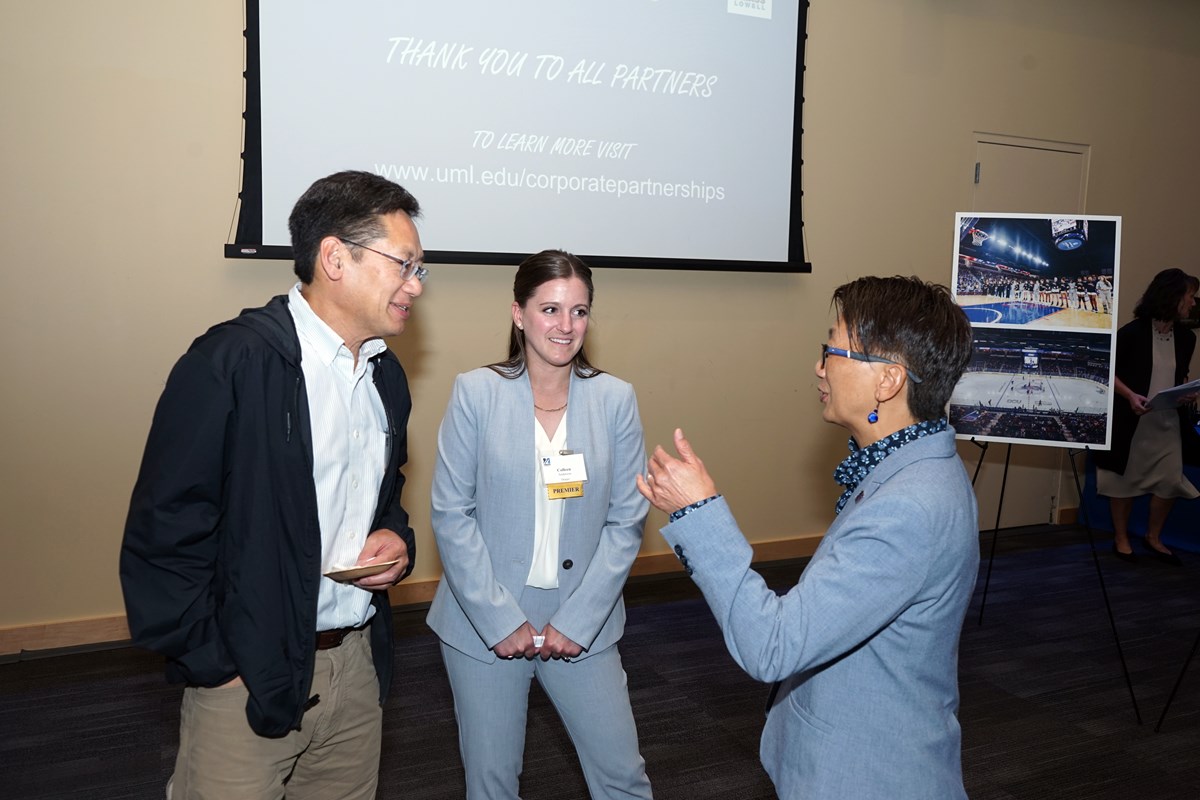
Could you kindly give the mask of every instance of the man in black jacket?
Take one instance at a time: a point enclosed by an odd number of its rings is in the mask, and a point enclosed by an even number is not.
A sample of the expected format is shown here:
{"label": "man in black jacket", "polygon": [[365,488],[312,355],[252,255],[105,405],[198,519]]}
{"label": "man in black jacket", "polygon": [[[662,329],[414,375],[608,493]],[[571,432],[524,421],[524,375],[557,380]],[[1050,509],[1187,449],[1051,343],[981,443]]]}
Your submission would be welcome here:
{"label": "man in black jacket", "polygon": [[383,702],[391,679],[392,625],[386,589],[412,572],[415,539],[400,501],[410,399],[405,371],[381,339],[403,333],[427,273],[414,220],[421,209],[410,193],[394,183],[366,172],[343,172],[318,180],[300,197],[289,218],[298,281],[290,293],[214,327],[195,341],[171,372],[155,413],[125,530],[119,567],[133,642],[166,655],[168,679],[184,683],[180,747],[168,797],[268,798],[370,798],[376,795]]}

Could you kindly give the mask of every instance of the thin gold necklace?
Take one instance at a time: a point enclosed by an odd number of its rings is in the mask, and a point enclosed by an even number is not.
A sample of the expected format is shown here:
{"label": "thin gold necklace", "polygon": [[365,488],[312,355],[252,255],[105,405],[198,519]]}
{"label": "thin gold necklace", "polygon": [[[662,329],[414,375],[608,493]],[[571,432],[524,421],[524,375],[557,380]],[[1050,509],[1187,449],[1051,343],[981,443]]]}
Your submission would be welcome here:
{"label": "thin gold necklace", "polygon": [[535,401],[534,405],[535,409],[548,413],[552,413],[560,411],[567,407],[568,403],[565,401],[563,405],[556,408],[549,409],[538,406]]}

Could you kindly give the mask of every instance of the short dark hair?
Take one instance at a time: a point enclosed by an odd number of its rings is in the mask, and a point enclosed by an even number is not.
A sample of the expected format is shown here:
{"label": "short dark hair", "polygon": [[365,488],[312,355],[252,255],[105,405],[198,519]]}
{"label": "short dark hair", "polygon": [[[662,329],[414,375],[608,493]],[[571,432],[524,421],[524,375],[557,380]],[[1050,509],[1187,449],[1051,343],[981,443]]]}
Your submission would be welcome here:
{"label": "short dark hair", "polygon": [[[556,279],[580,278],[587,290],[589,307],[593,303],[594,290],[591,270],[581,259],[570,253],[555,249],[547,249],[528,257],[521,262],[514,279],[513,296],[518,305],[523,307],[541,285]],[[507,378],[516,378],[523,374],[526,368],[524,331],[518,329],[514,321],[510,328],[508,358],[504,361],[488,365],[490,369]],[[588,361],[584,347],[580,346],[571,364],[577,377],[588,378],[603,373]]]}
{"label": "short dark hair", "polygon": [[1184,295],[1190,291],[1194,293],[1200,285],[1200,281],[1178,268],[1168,268],[1159,272],[1152,280],[1134,308],[1134,317],[1141,319],[1146,318],[1172,322],[1179,321],[1179,304]]}
{"label": "short dark hair", "polygon": [[971,359],[973,339],[970,323],[945,286],[926,282],[917,277],[864,277],[838,287],[834,292],[832,304],[846,328],[852,347],[867,353],[894,359],[922,380],[908,380],[908,407],[919,422],[943,417],[954,388]]}
{"label": "short dark hair", "polygon": [[304,284],[312,283],[320,241],[329,235],[366,243],[385,235],[382,217],[400,210],[415,220],[420,214],[420,204],[407,190],[386,178],[364,171],[342,171],[317,180],[300,197],[288,218],[294,259],[294,272]]}

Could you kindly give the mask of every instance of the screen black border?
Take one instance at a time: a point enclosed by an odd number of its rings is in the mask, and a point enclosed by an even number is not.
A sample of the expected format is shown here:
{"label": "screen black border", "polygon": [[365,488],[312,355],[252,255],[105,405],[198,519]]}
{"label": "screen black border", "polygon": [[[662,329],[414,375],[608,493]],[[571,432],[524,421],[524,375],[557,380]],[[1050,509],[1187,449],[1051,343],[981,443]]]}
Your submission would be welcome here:
{"label": "screen black border", "polygon": [[[293,259],[291,246],[262,245],[262,138],[260,48],[260,17],[258,0],[245,0],[245,49],[243,131],[242,169],[234,241],[224,245],[224,257],[234,259]],[[577,254],[593,267],[756,272],[812,273],[812,264],[805,259],[803,211],[802,168],[802,138],[803,83],[809,0],[799,0],[797,54],[794,109],[789,244],[787,262],[747,260],[688,259]],[[488,264],[510,266],[519,264],[528,254],[478,251],[426,250],[426,263]]]}

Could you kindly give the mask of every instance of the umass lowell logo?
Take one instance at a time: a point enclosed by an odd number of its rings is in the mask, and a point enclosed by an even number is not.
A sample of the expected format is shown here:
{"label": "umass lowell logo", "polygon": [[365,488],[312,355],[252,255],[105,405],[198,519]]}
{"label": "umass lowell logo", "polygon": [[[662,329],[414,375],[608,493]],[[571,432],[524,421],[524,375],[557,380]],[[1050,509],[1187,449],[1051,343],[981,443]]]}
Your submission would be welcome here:
{"label": "umass lowell logo", "polygon": [[727,9],[729,13],[771,19],[772,15],[772,0],[727,0]]}

